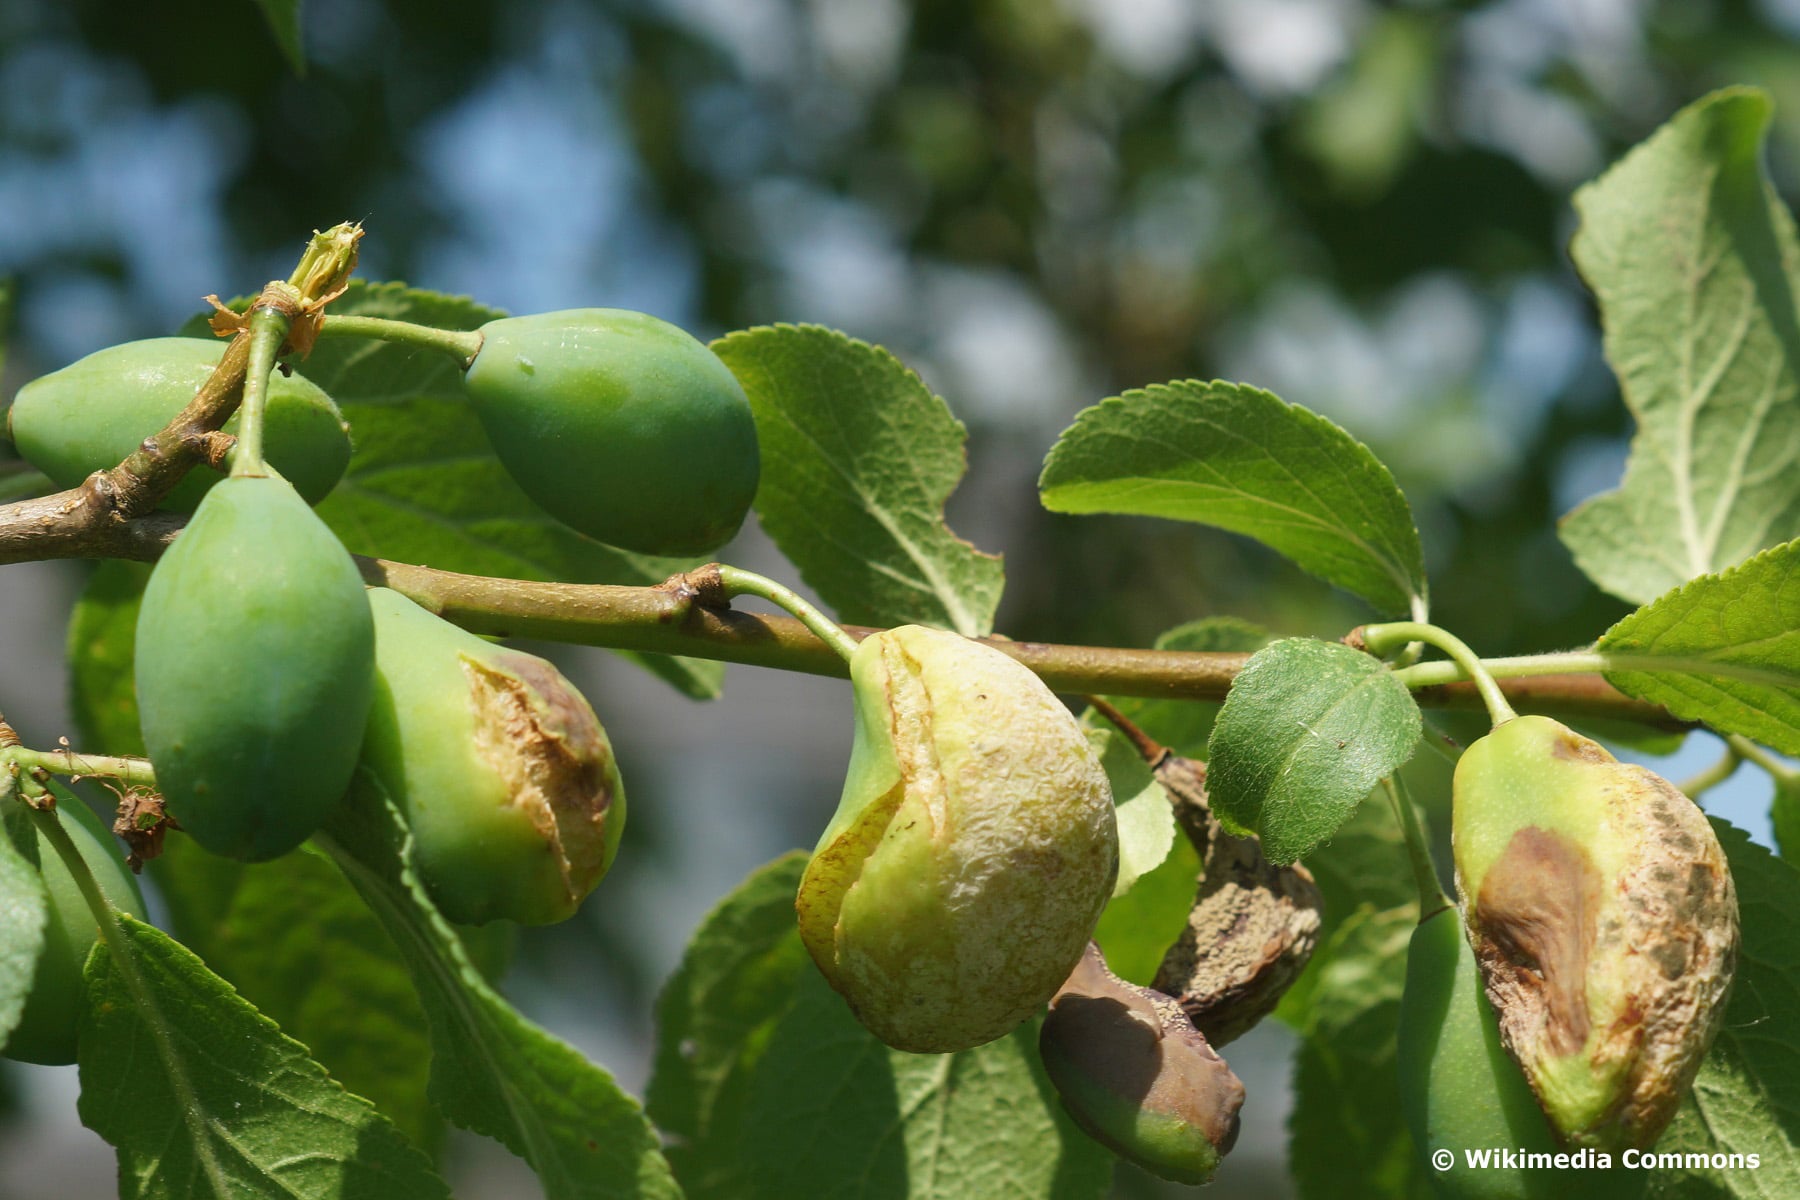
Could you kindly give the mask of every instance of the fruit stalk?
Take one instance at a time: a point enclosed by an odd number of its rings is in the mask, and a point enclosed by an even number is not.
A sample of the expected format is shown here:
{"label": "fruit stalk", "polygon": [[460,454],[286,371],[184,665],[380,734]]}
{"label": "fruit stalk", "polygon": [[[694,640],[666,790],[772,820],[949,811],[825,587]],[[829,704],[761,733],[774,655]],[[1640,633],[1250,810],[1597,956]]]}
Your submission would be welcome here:
{"label": "fruit stalk", "polygon": [[323,320],[319,332],[320,337],[353,337],[377,340],[399,345],[427,349],[446,354],[455,361],[459,370],[466,370],[480,351],[484,338],[480,330],[449,330],[398,320],[358,315],[330,315]]}
{"label": "fruit stalk", "polygon": [[249,315],[247,327],[250,347],[243,393],[241,420],[237,444],[232,457],[231,474],[235,477],[262,476],[268,473],[264,457],[264,433],[270,373],[274,370],[277,355],[290,330],[291,318],[276,308],[258,305]]}

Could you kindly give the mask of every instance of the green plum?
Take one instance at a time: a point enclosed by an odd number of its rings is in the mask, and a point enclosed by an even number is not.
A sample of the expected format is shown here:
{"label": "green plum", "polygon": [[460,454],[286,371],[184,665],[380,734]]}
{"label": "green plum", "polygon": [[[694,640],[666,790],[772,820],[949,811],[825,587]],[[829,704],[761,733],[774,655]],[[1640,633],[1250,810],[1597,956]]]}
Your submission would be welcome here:
{"label": "green plum", "polygon": [[[117,466],[149,436],[159,431],[189,403],[224,355],[225,341],[169,337],[113,345],[22,386],[8,414],[9,433],[22,456],[62,487],[75,487],[95,471]],[[342,478],[352,453],[348,429],[335,403],[319,388],[299,374],[271,376],[267,402],[265,435],[269,463],[292,483],[309,505],[319,502]],[[206,467],[196,467],[161,502],[170,511],[193,512],[203,495],[223,477]],[[225,426],[225,432],[236,432],[236,415]]]}
{"label": "green plum", "polygon": [[309,836],[345,793],[357,761],[373,689],[374,627],[360,576],[349,554],[288,483],[274,476],[229,477],[206,494],[190,523],[154,569],[137,622],[136,683],[145,743],[172,816],[202,847],[228,857],[257,862],[291,851]]}
{"label": "green plum", "polygon": [[375,689],[361,759],[406,817],[414,838],[414,864],[443,915],[467,925],[503,918],[527,924],[551,923],[569,917],[605,874],[616,852],[625,817],[625,796],[610,742],[585,699],[553,665],[538,657],[489,643],[435,616],[396,592],[379,588],[367,592],[376,628]]}
{"label": "green plum", "polygon": [[[32,988],[19,1021],[0,1054],[19,1061],[50,1065],[74,1063],[85,992],[83,973],[88,954],[100,935],[92,910],[55,849],[37,833],[29,815],[17,812],[7,824],[17,839],[32,838],[48,901],[44,946],[36,966]],[[49,785],[57,800],[56,815],[110,904],[140,919],[146,919],[146,908],[135,878],[127,869],[115,838],[86,804],[59,784]]]}
{"label": "green plum", "polygon": [[748,400],[732,372],[707,347],[680,329],[647,314],[611,309],[577,309],[493,321],[482,327],[483,344],[465,374],[466,391],[502,463],[527,494],[551,515],[580,532],[620,548],[658,555],[699,555],[713,550],[735,535],[755,495],[760,469],[756,431]]}

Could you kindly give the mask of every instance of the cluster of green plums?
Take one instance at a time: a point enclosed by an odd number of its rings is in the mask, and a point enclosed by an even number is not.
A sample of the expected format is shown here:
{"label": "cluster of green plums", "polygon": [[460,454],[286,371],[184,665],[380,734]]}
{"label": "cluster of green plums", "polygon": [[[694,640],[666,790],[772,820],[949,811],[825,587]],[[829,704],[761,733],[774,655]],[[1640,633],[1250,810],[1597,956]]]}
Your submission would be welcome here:
{"label": "cluster of green plums", "polygon": [[[355,561],[312,508],[339,483],[351,459],[350,432],[334,402],[298,373],[271,376],[265,422],[266,469],[221,474],[197,467],[162,504],[193,516],[151,574],[137,625],[136,691],[145,743],[170,815],[204,849],[250,863],[293,851],[343,803],[392,802],[410,826],[412,867],[441,911],[453,921],[547,923],[569,917],[610,866],[623,828],[625,798],[610,743],[587,701],[549,662],[478,639],[388,589],[367,589]],[[636,552],[690,556],[714,549],[738,531],[756,490],[760,468],[754,423],[744,391],[716,355],[680,329],[642,313],[587,309],[492,321],[464,375],[466,394],[509,474],[553,517],[584,534]],[[63,487],[118,464],[183,410],[223,356],[223,342],[166,337],[111,347],[23,387],[8,414],[7,429],[21,455]],[[46,863],[54,930],[34,984],[43,990],[4,1053],[34,1061],[71,1062],[81,964],[97,933],[91,912]],[[141,914],[135,885],[111,853],[99,852],[113,903]],[[78,802],[66,824],[98,849],[108,843]]]}

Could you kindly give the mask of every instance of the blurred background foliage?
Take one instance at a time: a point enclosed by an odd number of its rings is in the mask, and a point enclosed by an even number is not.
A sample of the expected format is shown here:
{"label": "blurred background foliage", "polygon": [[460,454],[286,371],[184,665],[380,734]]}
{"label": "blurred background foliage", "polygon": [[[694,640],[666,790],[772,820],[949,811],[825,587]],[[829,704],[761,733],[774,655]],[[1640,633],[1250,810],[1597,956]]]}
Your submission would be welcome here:
{"label": "blurred background foliage", "polygon": [[[1287,632],[1335,635],[1367,614],[1272,557],[1228,536],[1155,522],[1049,516],[1035,505],[1034,474],[1056,433],[1083,405],[1136,386],[1192,375],[1250,381],[1337,419],[1393,466],[1425,532],[1437,618],[1489,655],[1551,649],[1589,640],[1625,608],[1584,584],[1553,534],[1554,518],[1618,479],[1630,432],[1586,295],[1567,260],[1571,191],[1687,102],[1725,83],[1759,83],[1778,100],[1772,170],[1785,186],[1800,142],[1800,0],[1513,0],[1389,3],[1361,0],[548,0],[308,0],[301,14],[306,71],[295,74],[250,0],[7,0],[0,15],[0,265],[18,288],[4,389],[112,342],[170,331],[210,292],[241,293],[286,270],[307,231],[350,217],[367,221],[362,274],[459,293],[521,313],[592,304],[648,310],[706,335],[773,320],[822,322],[887,346],[924,375],[971,427],[971,476],[950,508],[954,527],[1009,560],[1010,585],[999,627],[1016,637],[1147,645],[1163,629],[1199,616],[1237,613]],[[632,781],[639,898],[672,910],[669,939],[649,948],[616,903],[583,922],[615,952],[602,967],[570,967],[552,934],[523,946],[520,969],[553,983],[542,1011],[583,1011],[591,987],[627,1013],[622,1040],[640,1035],[654,987],[697,917],[750,864],[731,857],[709,882],[655,871],[683,854],[695,791],[762,788],[777,815],[741,841],[756,853],[807,843],[833,803],[846,735],[827,696],[821,714],[816,758],[774,768],[774,714],[710,718],[657,693],[615,730]],[[0,658],[0,707],[42,737],[65,732],[43,689]],[[60,638],[56,604],[28,618],[15,590],[0,652]],[[751,721],[708,752],[688,752],[704,719]],[[753,530],[725,556],[779,570]],[[608,685],[650,688],[625,669],[588,663]],[[64,603],[78,574],[34,576]],[[714,816],[754,801],[721,797]]]}

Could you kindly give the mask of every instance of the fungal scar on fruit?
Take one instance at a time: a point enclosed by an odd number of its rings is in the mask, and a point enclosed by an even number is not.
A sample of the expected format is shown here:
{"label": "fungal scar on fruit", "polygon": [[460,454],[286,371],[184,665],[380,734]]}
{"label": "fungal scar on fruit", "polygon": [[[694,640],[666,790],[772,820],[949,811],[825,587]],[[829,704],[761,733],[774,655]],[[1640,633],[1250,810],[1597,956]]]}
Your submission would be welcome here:
{"label": "fungal scar on fruit", "polygon": [[613,798],[610,792],[610,751],[591,712],[558,674],[537,660],[523,656],[502,655],[500,660],[511,670],[501,671],[464,655],[460,663],[470,686],[470,701],[481,716],[475,723],[477,751],[506,782],[510,804],[524,812],[551,852],[571,897],[583,894],[587,880],[573,877],[572,863],[599,861],[593,848],[604,840],[604,826]]}

